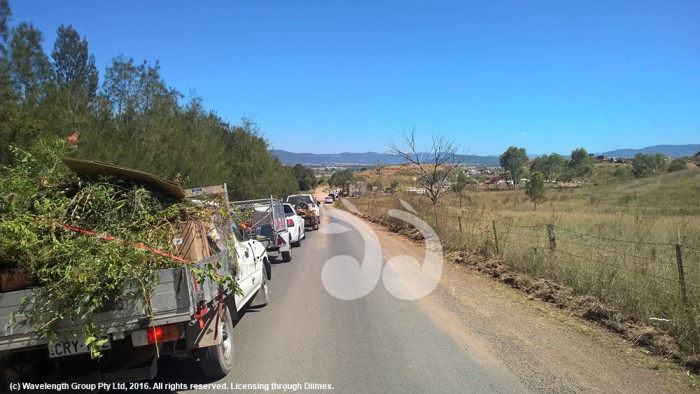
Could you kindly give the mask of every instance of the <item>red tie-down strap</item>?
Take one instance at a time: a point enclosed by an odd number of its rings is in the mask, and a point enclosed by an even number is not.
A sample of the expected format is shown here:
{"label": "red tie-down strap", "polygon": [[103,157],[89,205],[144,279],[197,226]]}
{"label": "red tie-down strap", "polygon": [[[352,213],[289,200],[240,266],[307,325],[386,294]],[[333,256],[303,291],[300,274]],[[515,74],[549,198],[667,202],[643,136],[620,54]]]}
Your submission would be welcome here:
{"label": "red tie-down strap", "polygon": [[199,322],[200,329],[204,329],[205,327],[205,323],[203,319],[204,316],[208,313],[209,309],[207,306],[204,306],[199,312],[194,314],[193,318]]}
{"label": "red tie-down strap", "polygon": [[[125,241],[106,234],[101,234],[93,231],[70,225],[62,223],[57,222],[57,224],[72,231],[94,236],[108,241],[116,241],[122,243],[126,243]],[[159,255],[167,257],[177,261],[186,263],[189,261],[182,258],[152,247],[147,246],[142,244],[132,243],[131,245],[137,249],[146,250],[154,253]]]}

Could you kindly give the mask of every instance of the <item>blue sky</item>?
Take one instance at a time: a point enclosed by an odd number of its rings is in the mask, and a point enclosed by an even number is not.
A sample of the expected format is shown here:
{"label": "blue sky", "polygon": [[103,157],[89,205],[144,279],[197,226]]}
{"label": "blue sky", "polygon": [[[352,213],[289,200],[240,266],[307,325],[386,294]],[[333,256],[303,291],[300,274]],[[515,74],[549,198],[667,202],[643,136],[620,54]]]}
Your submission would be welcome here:
{"label": "blue sky", "polygon": [[619,148],[639,148],[650,145],[700,143],[700,0],[619,1],[348,1],[179,1],[9,0],[13,15],[11,26],[30,21],[44,33],[44,51],[50,54],[59,24],[70,24],[87,39],[101,74],[112,57],[122,54],[140,60],[160,61],[165,82],[188,96],[202,96],[205,106],[234,124],[245,114],[255,122],[274,148],[297,152],[325,153],[387,151],[387,140],[414,128],[422,145],[435,133],[451,137],[472,155],[500,154],[512,145],[526,148],[529,153],[567,153],[580,146],[594,153]]}

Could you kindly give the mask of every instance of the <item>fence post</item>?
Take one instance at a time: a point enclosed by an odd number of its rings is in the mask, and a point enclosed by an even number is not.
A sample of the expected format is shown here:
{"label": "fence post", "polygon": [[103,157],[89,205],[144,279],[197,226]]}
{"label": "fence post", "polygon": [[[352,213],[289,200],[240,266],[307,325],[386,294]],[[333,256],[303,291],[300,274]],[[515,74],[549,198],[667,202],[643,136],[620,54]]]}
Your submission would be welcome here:
{"label": "fence post", "polygon": [[500,251],[498,239],[495,220],[492,221],[492,222],[494,234],[495,244],[496,251],[497,255],[500,254]]}
{"label": "fence post", "polygon": [[462,220],[461,216],[458,216],[459,230],[461,235],[462,234],[463,234]]}
{"label": "fence post", "polygon": [[556,251],[556,236],[554,228],[554,225],[550,224],[547,225],[548,239],[549,237],[550,251],[552,255],[554,255]]}
{"label": "fence post", "polygon": [[676,254],[678,267],[679,281],[681,293],[682,300],[684,307],[688,307],[688,300],[687,295],[686,284],[682,259],[681,248],[681,244],[675,244]]}

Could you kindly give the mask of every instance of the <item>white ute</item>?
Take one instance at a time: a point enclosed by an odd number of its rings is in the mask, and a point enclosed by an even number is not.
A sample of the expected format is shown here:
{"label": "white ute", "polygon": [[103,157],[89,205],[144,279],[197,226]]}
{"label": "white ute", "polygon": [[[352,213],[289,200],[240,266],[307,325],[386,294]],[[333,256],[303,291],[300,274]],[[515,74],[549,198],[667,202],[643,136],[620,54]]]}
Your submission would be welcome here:
{"label": "white ute", "polygon": [[[160,356],[172,356],[178,359],[194,358],[199,359],[203,374],[214,377],[222,377],[231,371],[235,357],[232,346],[234,325],[239,317],[238,312],[247,304],[266,305],[268,301],[268,281],[271,276],[271,267],[264,245],[254,240],[245,240],[242,233],[230,217],[222,219],[219,213],[205,234],[201,224],[186,221],[178,224],[178,234],[173,241],[180,258],[195,262],[190,265],[174,264],[172,268],[160,269],[157,273],[159,280],[148,303],[154,313],[146,313],[145,300],[126,295],[110,309],[94,314],[93,321],[106,343],[103,347],[98,370],[91,370],[99,365],[89,357],[89,349],[82,345],[86,339],[71,335],[81,331],[82,322],[60,321],[60,338],[51,341],[38,335],[31,325],[22,325],[24,313],[20,313],[15,324],[8,324],[13,313],[34,290],[30,288],[0,294],[0,391],[13,382],[22,381],[46,382],[53,379],[98,382],[124,382],[151,379],[157,374],[157,361]],[[178,198],[189,197],[198,199],[205,194],[220,194],[228,205],[226,185],[184,190],[178,185],[170,182],[166,191]],[[236,294],[210,277],[197,278],[196,269],[204,270],[213,266],[218,268],[216,275],[224,277],[230,274],[241,289],[241,294]],[[135,178],[145,173],[115,166],[106,169],[93,162],[88,163],[93,174],[109,170],[111,175]],[[167,180],[151,176],[150,181],[155,181],[156,187]],[[130,294],[126,287],[123,294]]]}

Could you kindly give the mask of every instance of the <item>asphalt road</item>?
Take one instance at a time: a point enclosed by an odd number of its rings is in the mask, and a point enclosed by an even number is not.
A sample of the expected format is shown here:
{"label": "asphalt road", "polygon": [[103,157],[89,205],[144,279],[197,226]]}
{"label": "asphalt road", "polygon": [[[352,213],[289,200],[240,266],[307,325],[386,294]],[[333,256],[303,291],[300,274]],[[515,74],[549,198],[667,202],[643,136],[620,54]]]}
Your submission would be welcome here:
{"label": "asphalt road", "polygon": [[245,311],[234,331],[236,362],[234,369],[226,378],[217,381],[202,378],[192,362],[162,362],[156,382],[179,383],[187,390],[171,390],[178,392],[261,392],[304,391],[350,393],[411,393],[522,392],[527,391],[511,373],[497,361],[485,357],[476,349],[459,341],[430,317],[431,310],[419,301],[406,301],[394,297],[385,288],[381,280],[369,294],[359,299],[348,301],[335,298],[324,287],[321,274],[325,263],[335,255],[346,254],[362,262],[365,245],[357,219],[340,211],[341,219],[330,218],[324,205],[323,227],[333,222],[355,230],[332,234],[316,231],[308,232],[300,248],[293,248],[293,260],[289,263],[273,262],[270,303],[267,307]]}

